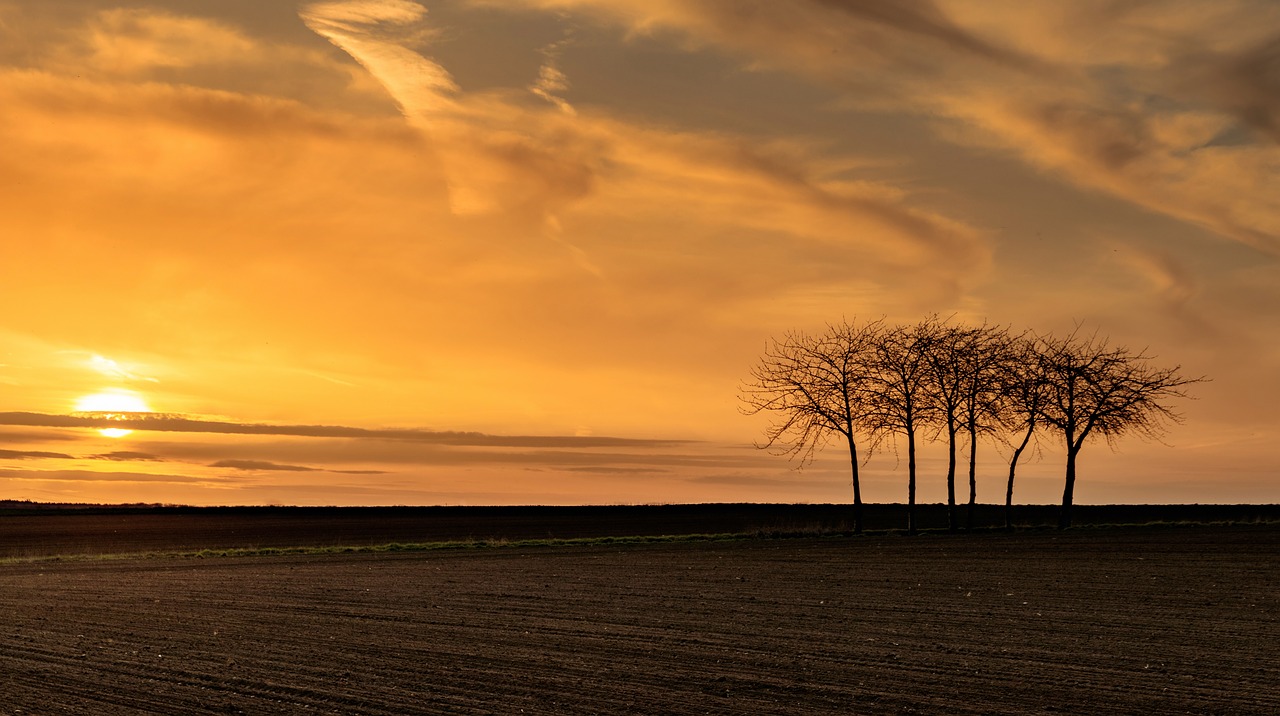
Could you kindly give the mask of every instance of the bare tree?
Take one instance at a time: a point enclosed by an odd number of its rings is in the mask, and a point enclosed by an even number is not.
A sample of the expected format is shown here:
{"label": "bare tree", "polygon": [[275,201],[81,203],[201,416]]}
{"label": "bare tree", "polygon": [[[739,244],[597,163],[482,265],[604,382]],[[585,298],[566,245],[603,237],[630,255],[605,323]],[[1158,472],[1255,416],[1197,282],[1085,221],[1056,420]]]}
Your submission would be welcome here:
{"label": "bare tree", "polygon": [[949,529],[955,531],[958,527],[955,491],[957,436],[961,428],[962,412],[966,390],[972,376],[969,362],[974,331],[970,328],[948,324],[931,315],[915,327],[916,338],[923,353],[927,376],[925,395],[937,420],[937,429],[946,435],[948,450],[947,488]]}
{"label": "bare tree", "polygon": [[774,449],[805,464],[835,436],[841,436],[848,447],[854,496],[854,531],[861,532],[863,528],[863,512],[859,472],[858,440],[864,437],[875,440],[868,418],[873,411],[871,387],[874,381],[875,349],[883,329],[881,320],[861,324],[845,321],[828,326],[826,333],[815,335],[793,332],[771,342],[760,361],[751,371],[750,378],[740,389],[740,400],[747,415],[769,412],[778,415],[765,431],[765,442],[757,447]]}
{"label": "bare tree", "polygon": [[1003,426],[1002,414],[1005,400],[1004,384],[1016,341],[1005,328],[984,325],[968,330],[957,359],[961,365],[963,378],[960,414],[967,434],[969,450],[968,473],[969,492],[966,513],[966,528],[973,529],[977,487],[976,474],[976,455],[979,435],[989,436],[997,433]]}
{"label": "bare tree", "polygon": [[1154,438],[1162,434],[1167,423],[1180,421],[1182,417],[1165,405],[1169,399],[1186,397],[1184,386],[1203,381],[1203,378],[1186,378],[1179,374],[1180,366],[1169,369],[1153,367],[1146,353],[1134,353],[1123,347],[1112,348],[1104,338],[1083,338],[1074,333],[1063,339],[1045,338],[1040,341],[1045,393],[1039,413],[1044,422],[1062,435],[1067,450],[1065,484],[1059,527],[1070,527],[1078,454],[1089,438],[1102,435],[1110,444],[1123,435],[1131,433]]}
{"label": "bare tree", "polygon": [[1008,432],[1021,437],[1010,458],[1005,500],[1005,528],[1012,529],[1012,504],[1017,464],[1040,426],[1039,418],[1047,387],[1037,339],[1023,335],[1011,341],[1001,380],[1000,419]]}
{"label": "bare tree", "polygon": [[927,321],[913,327],[896,327],[883,331],[875,346],[875,374],[877,378],[872,399],[873,413],[871,424],[878,433],[900,434],[906,437],[908,454],[908,530],[913,533],[917,530],[915,515],[916,493],[916,438],[919,430],[934,423],[937,413],[934,401],[930,400],[930,376],[927,356],[935,323]]}

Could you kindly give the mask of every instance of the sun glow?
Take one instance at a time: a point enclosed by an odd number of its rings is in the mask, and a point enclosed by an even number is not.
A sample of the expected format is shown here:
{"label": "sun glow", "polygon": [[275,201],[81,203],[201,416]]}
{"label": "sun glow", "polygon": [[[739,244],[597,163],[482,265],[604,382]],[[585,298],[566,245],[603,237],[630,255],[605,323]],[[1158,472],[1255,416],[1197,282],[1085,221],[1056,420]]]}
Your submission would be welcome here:
{"label": "sun glow", "polygon": [[[134,413],[148,413],[152,411],[139,395],[130,391],[120,390],[107,390],[82,397],[75,404],[76,412],[107,414],[103,416],[118,419],[129,417]],[[128,435],[134,431],[121,428],[103,428],[98,431],[105,437],[120,438]]]}

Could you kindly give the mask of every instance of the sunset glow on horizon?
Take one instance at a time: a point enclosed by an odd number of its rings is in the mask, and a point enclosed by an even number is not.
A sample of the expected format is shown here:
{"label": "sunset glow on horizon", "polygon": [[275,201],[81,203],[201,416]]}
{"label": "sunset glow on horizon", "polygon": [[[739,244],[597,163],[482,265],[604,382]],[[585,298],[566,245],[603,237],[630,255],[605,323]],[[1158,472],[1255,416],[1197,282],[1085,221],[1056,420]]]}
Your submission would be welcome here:
{"label": "sunset glow on horizon", "polygon": [[[741,415],[738,389],[770,337],[853,318],[911,323],[929,314],[1045,332],[1093,331],[1210,381],[1196,386],[1163,442],[1128,439],[1082,452],[1076,502],[1280,503],[1280,85],[1275,63],[1280,5],[1259,0],[1167,4],[818,1],[747,3],[610,0],[339,0],[300,3],[0,2],[0,274],[5,300],[0,336],[0,500],[214,504],[540,504],[851,501],[846,457],[835,444],[804,469],[755,447],[766,419]],[[1061,494],[1063,448],[1048,434],[1020,469],[1019,502],[1054,503]],[[877,503],[906,500],[905,461],[889,444],[866,461],[863,498]],[[1010,447],[981,447],[979,501],[999,503]],[[921,455],[921,502],[943,500],[946,454],[934,443]]]}
{"label": "sunset glow on horizon", "polygon": [[[123,417],[133,413],[149,413],[150,409],[142,398],[135,393],[118,389],[111,389],[85,396],[76,401],[75,411],[85,413],[105,413],[109,415]],[[97,431],[104,436],[114,438],[124,437],[131,434],[133,430],[118,428],[102,428]]]}

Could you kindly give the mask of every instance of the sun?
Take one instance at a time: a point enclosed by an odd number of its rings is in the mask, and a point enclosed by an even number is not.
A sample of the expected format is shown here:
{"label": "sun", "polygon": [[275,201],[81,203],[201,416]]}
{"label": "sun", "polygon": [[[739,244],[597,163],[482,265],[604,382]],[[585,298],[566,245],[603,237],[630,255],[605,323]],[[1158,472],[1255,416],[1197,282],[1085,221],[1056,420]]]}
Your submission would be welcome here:
{"label": "sun", "polygon": [[[148,413],[152,411],[139,395],[131,391],[116,389],[110,389],[79,398],[74,409],[78,412],[106,414],[102,416],[117,419],[129,417],[133,413]],[[117,428],[103,428],[98,431],[105,437],[118,438],[131,434],[132,430]]]}

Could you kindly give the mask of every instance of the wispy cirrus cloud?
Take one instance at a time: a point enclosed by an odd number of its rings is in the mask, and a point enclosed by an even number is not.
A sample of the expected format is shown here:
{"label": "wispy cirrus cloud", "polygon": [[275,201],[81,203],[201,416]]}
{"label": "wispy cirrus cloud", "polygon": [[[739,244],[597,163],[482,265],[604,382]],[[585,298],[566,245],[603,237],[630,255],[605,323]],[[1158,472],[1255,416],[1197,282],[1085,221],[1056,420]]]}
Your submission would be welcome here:
{"label": "wispy cirrus cloud", "polygon": [[425,25],[427,10],[417,3],[406,0],[339,0],[330,2],[315,2],[304,5],[298,12],[308,27],[351,55],[385,86],[409,120],[431,126],[430,117],[454,108],[452,96],[459,89],[449,73],[439,64],[404,46],[408,42],[419,43],[430,34]]}
{"label": "wispy cirrus cloud", "polygon": [[[389,370],[448,375],[458,394],[432,404],[431,420],[452,420],[458,411],[503,411],[503,402],[478,389],[509,373],[489,364],[496,342],[536,372],[597,370],[600,384],[636,384],[625,372],[652,373],[654,360],[674,360],[670,347],[694,335],[698,355],[722,355],[726,341],[756,341],[741,324],[760,306],[779,306],[796,294],[862,285],[886,291],[885,302],[902,306],[954,295],[983,278],[992,253],[985,231],[933,208],[926,191],[881,177],[875,161],[835,150],[820,140],[680,129],[586,105],[570,116],[528,91],[527,80],[509,89],[470,93],[419,77],[423,61],[446,73],[430,56],[433,18],[412,2],[303,7],[307,20],[353,53],[400,48],[366,67],[346,62],[379,93],[399,100],[403,115],[430,121],[359,117],[276,93],[237,91],[230,69],[209,81],[196,67],[225,67],[193,48],[179,83],[154,72],[83,78],[52,66],[0,72],[0,120],[7,125],[13,148],[0,158],[0,176],[22,177],[0,201],[7,233],[43,232],[40,216],[56,215],[68,241],[77,242],[76,285],[102,300],[102,318],[60,313],[57,331],[93,330],[102,337],[92,350],[117,358],[132,352],[128,316],[147,315],[147,325],[167,330],[166,353],[186,364],[234,354],[250,343],[282,365],[301,355],[293,346],[327,340],[334,330],[353,339],[309,360],[333,358],[351,376]],[[0,278],[42,306],[66,300],[34,268],[66,260],[47,242],[0,269]],[[182,51],[182,27],[173,13],[151,22],[133,14],[117,28],[125,39]],[[579,381],[529,402],[582,404],[596,390]],[[406,324],[457,341],[420,358]],[[110,276],[89,268],[112,260],[120,245],[140,259]],[[221,392],[252,400],[251,382],[224,371]],[[331,51],[299,87],[336,74]],[[221,22],[221,30],[263,47],[263,39]],[[556,44],[554,66],[570,81],[562,61],[574,46]],[[45,331],[41,318],[14,317],[18,328]],[[527,392],[557,382],[542,377],[511,386]],[[70,25],[65,33],[91,35],[102,21],[93,15],[87,28]],[[370,234],[378,235],[378,252],[358,249]],[[244,177],[253,190],[211,177]],[[304,314],[324,310],[325,331]],[[290,380],[290,390],[301,396],[311,388]],[[255,319],[220,329],[251,310]],[[435,94],[412,94],[423,80]],[[407,393],[383,388],[387,401]]]}
{"label": "wispy cirrus cloud", "polygon": [[1229,125],[1220,115],[1171,111],[1154,115],[1126,107],[1046,99],[975,96],[944,101],[947,112],[987,132],[989,140],[1013,152],[1031,164],[1064,177],[1081,186],[1106,192],[1151,210],[1185,221],[1269,254],[1280,254],[1280,205],[1266,198],[1274,194],[1265,187],[1280,185],[1280,145],[1219,145],[1212,140]]}
{"label": "wispy cirrus cloud", "polygon": [[566,39],[547,45],[539,50],[544,59],[538,70],[538,75],[535,82],[529,87],[530,91],[548,102],[567,114],[576,114],[576,109],[564,98],[563,93],[570,88],[570,83],[567,77],[558,65],[558,57],[564,46],[570,42]]}
{"label": "wispy cirrus cloud", "polygon": [[159,382],[157,378],[140,374],[122,365],[115,360],[93,353],[87,362],[91,369],[105,376],[127,382],[146,382],[155,383]]}
{"label": "wispy cirrus cloud", "polygon": [[[961,24],[938,3],[883,0],[802,0],[785,4],[720,0],[473,0],[481,6],[531,7],[562,12],[579,12],[606,22],[621,24],[635,35],[673,34],[690,47],[718,47],[741,55],[755,67],[801,71],[845,87],[874,92],[898,102],[911,102],[919,81],[962,75],[975,64],[1020,75],[1042,76],[1055,74],[1058,69],[1031,53]],[[881,100],[870,96],[865,99],[873,104]]]}
{"label": "wispy cirrus cloud", "polygon": [[[1268,200],[1280,174],[1280,155],[1276,148],[1280,89],[1274,68],[1280,47],[1274,34],[1260,36],[1261,18],[1278,19],[1274,4],[1247,1],[1166,7],[1099,2],[1027,4],[999,10],[966,0],[903,3],[874,0],[807,0],[784,4],[745,4],[730,1],[476,0],[481,4],[576,12],[644,34],[669,33],[694,46],[709,46],[742,56],[751,65],[799,72],[833,86],[854,106],[944,118],[942,136],[981,148],[997,147],[1047,173],[1204,228],[1268,253],[1280,253],[1280,207]],[[1270,139],[1226,147],[1213,141],[1236,121]]]}
{"label": "wispy cirrus cloud", "polygon": [[[416,27],[427,21],[426,11],[412,12],[413,3],[329,2],[303,6],[301,13],[308,26],[337,44],[366,66],[401,106],[407,120],[423,129],[442,161],[454,211],[461,215],[505,213],[530,217],[547,238],[568,247],[576,262],[612,282],[624,280],[614,262],[618,247],[567,230],[576,217],[643,217],[677,211],[706,226],[768,232],[787,244],[818,242],[799,251],[823,253],[835,243],[859,251],[862,260],[844,267],[868,277],[925,271],[941,285],[955,284],[959,275],[981,275],[989,256],[982,232],[924,206],[902,187],[866,179],[848,180],[847,169],[860,163],[854,158],[828,155],[823,147],[803,147],[801,143],[666,129],[583,108],[566,111],[569,80],[557,61],[568,46],[563,40],[542,48],[543,62],[530,91],[561,111],[527,104],[501,92],[464,93],[457,88],[442,65],[408,48],[401,36],[405,27]],[[943,27],[937,17],[916,22],[918,31],[993,57],[1002,54]],[[912,22],[885,5],[886,23]]]}

